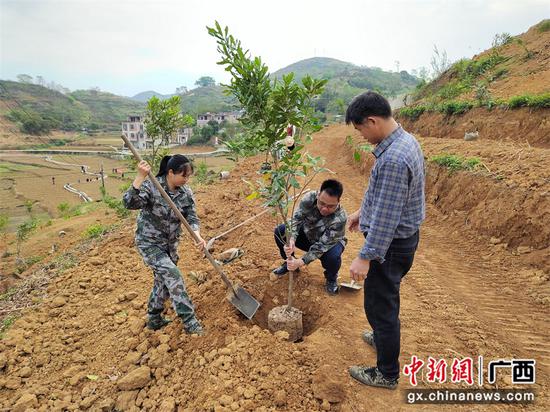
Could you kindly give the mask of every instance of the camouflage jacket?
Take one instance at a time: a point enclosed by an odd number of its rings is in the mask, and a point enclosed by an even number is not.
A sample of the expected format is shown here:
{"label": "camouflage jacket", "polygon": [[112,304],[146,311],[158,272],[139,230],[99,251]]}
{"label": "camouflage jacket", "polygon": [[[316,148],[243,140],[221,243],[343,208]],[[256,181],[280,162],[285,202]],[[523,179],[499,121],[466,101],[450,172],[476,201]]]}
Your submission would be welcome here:
{"label": "camouflage jacket", "polygon": [[302,258],[304,263],[308,264],[312,261],[319,258],[326,252],[339,242],[345,247],[347,240],[345,237],[345,232],[347,217],[345,210],[340,206],[331,214],[327,216],[322,216],[317,207],[317,198],[318,192],[313,191],[304,195],[299,205],[292,218],[292,229],[295,239],[300,230],[303,230],[307,238],[312,245],[307,253]]}
{"label": "camouflage jacket", "polygon": [[[178,261],[177,247],[181,230],[181,222],[150,180],[146,180],[137,191],[132,185],[123,196],[123,202],[126,208],[134,210],[141,209],[137,219],[136,240],[136,245],[144,254],[148,248],[156,247],[169,252],[173,260]],[[174,192],[170,192],[167,186],[165,177],[158,177],[159,182],[174,202],[194,231],[199,230],[199,220],[197,216],[195,202],[192,190],[186,185],[179,188]]]}

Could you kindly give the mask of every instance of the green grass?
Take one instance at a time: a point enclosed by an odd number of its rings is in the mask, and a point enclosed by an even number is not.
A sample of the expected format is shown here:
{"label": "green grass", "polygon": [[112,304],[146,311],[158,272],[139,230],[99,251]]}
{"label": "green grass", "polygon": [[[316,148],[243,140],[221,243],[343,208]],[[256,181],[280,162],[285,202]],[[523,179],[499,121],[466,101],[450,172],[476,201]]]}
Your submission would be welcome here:
{"label": "green grass", "polygon": [[454,115],[463,114],[470,110],[470,109],[474,107],[474,103],[463,101],[448,101],[450,102],[443,103],[437,106],[437,111],[438,111],[447,115]]}
{"label": "green grass", "polygon": [[427,112],[427,106],[419,105],[415,106],[405,107],[398,109],[398,115],[403,116],[412,120],[417,120],[426,110]]}
{"label": "green grass", "polygon": [[491,99],[491,98],[468,101],[453,101],[453,100],[435,105],[419,105],[401,108],[396,111],[397,116],[408,118],[414,121],[418,119],[422,113],[429,112],[439,112],[448,116],[455,115],[460,115],[465,113],[475,107],[482,107],[491,110],[497,107],[508,109],[514,109],[524,107],[539,109],[545,109],[550,108],[550,92],[538,95],[527,95],[514,96],[508,99]]}
{"label": "green grass", "polygon": [[4,318],[0,324],[0,339],[4,339],[5,338],[5,334],[9,328],[10,328],[17,318],[17,316],[15,315],[9,315],[5,318]]}
{"label": "green grass", "polygon": [[549,31],[550,31],[550,19],[546,19],[537,25],[537,29],[539,33],[543,33]]}
{"label": "green grass", "polygon": [[507,105],[510,108],[528,107],[539,108],[550,108],[550,93],[546,93],[541,95],[522,95],[513,97],[508,100]]}
{"label": "green grass", "polygon": [[437,155],[430,158],[429,161],[441,166],[448,168],[452,172],[463,170],[471,171],[474,170],[480,166],[482,162],[479,158],[475,157],[466,158],[458,155],[446,154],[440,154],[442,155]]}
{"label": "green grass", "polygon": [[83,233],[83,237],[87,239],[92,239],[100,237],[106,233],[110,230],[109,226],[104,225],[97,223],[99,224],[94,224],[87,227],[85,231]]}

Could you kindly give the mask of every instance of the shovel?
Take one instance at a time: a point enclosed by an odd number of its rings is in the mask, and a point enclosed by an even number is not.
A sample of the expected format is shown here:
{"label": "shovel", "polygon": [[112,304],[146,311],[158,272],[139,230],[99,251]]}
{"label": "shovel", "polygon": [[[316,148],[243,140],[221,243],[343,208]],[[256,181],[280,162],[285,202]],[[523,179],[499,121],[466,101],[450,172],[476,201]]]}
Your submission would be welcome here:
{"label": "shovel", "polygon": [[351,282],[343,282],[339,285],[341,286],[348,289],[356,290],[360,290],[362,289],[362,285],[354,280],[349,281]]}
{"label": "shovel", "polygon": [[[252,319],[261,304],[256,300],[245,290],[240,286],[232,284],[221,268],[216,262],[212,255],[205,248],[204,253],[216,271],[221,277],[228,289],[227,298],[231,304],[237,308],[247,319]],[[196,243],[198,243],[199,239],[177,207],[153,174],[149,172],[148,177],[174,212]],[[142,159],[133,146],[123,134],[121,137],[136,159],[139,163]]]}
{"label": "shovel", "polygon": [[[254,220],[268,212],[271,209],[267,209],[249,218],[235,226],[220,234],[210,239],[207,243],[206,249],[210,251],[212,248],[215,241],[225,236],[233,231]],[[311,190],[307,189],[302,193],[305,194],[309,192]],[[292,200],[298,195],[290,197],[292,198],[289,199]]]}
{"label": "shovel", "polygon": [[221,238],[242,226],[263,215],[269,211],[271,209],[266,209],[258,214],[247,219],[239,224],[220,234],[210,239],[207,244],[206,249],[210,251],[215,241]]}

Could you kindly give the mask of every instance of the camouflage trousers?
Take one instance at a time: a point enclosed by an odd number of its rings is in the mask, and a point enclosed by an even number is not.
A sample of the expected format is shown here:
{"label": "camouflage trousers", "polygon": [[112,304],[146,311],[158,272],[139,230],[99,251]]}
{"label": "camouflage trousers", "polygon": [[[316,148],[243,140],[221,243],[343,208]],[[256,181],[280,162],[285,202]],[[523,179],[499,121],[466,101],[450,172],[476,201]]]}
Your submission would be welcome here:
{"label": "camouflage trousers", "polygon": [[182,320],[185,326],[197,323],[194,307],[190,298],[187,293],[183,279],[180,271],[176,265],[177,261],[173,261],[169,253],[157,247],[146,247],[148,248],[138,249],[145,262],[154,271],[154,277],[153,288],[150,295],[148,303],[148,315],[151,317],[160,316],[164,309],[164,303],[168,297],[171,299],[173,307],[176,313]]}

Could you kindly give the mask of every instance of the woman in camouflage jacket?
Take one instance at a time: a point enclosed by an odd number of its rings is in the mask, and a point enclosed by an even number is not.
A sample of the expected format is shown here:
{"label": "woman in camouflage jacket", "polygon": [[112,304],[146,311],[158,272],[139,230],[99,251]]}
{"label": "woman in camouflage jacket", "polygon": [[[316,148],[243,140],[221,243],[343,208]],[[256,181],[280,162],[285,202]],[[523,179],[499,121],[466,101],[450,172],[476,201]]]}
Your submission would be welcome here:
{"label": "woman in camouflage jacket", "polygon": [[[147,265],[153,270],[154,276],[153,288],[148,303],[148,328],[155,330],[160,329],[170,321],[161,317],[165,300],[170,297],[176,314],[182,319],[185,332],[191,334],[203,334],[203,330],[196,316],[193,304],[187,293],[181,273],[177,266],[179,258],[177,248],[181,231],[181,222],[150,180],[145,180],[151,169],[147,162],[141,161],[138,165],[138,172],[132,185],[123,196],[125,208],[141,210],[138,216],[135,242],[138,250]],[[197,246],[202,250],[206,244],[199,232],[199,220],[196,213],[195,201],[191,190],[186,184],[193,172],[193,166],[190,160],[182,155],[164,156],[161,162],[157,178],[159,182],[184,216],[195,233],[201,241]]]}

